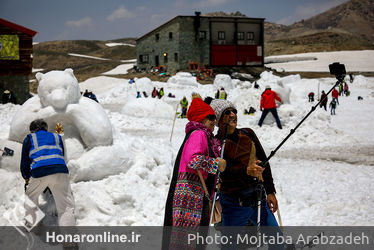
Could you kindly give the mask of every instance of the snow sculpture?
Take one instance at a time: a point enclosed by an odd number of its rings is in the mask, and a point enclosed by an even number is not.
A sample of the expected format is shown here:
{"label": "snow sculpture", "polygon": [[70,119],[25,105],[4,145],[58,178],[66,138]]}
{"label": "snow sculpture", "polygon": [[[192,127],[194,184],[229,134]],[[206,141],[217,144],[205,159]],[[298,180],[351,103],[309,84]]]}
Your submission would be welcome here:
{"label": "snow sculpture", "polygon": [[197,82],[196,77],[192,76],[192,74],[188,72],[179,72],[175,75],[169,78],[167,82],[173,84],[177,84],[183,86],[190,86],[197,87],[199,83]]}
{"label": "snow sculpture", "polygon": [[73,73],[73,69],[66,69],[63,71],[51,71],[45,74],[37,72],[36,77],[39,83],[38,90],[38,95],[31,98],[22,105],[13,118],[10,129],[9,140],[21,142],[29,132],[29,124],[35,119],[41,118],[46,120],[50,131],[54,131],[56,124],[61,123],[65,132],[65,138],[76,138],[83,142],[82,144],[89,148],[97,146],[104,146],[111,145],[113,141],[112,130],[111,124],[103,108],[96,102],[88,98],[81,96],[78,82]]}
{"label": "snow sculpture", "polygon": [[143,78],[135,79],[135,84],[137,92],[138,90],[142,95],[144,91],[145,92],[146,92],[148,96],[150,96],[152,92],[154,86],[153,85],[151,79],[150,79],[146,77],[141,77]]}
{"label": "snow sculpture", "polygon": [[234,88],[234,84],[233,86],[232,80],[230,76],[226,74],[217,74],[214,80],[214,85],[217,89],[221,89],[222,87],[227,91],[233,90]]}

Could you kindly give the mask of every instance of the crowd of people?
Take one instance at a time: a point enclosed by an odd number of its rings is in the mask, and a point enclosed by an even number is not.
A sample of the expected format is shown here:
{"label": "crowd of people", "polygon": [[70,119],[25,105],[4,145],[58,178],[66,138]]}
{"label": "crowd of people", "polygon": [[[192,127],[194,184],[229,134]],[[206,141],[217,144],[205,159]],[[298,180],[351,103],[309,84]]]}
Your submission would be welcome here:
{"label": "crowd of people", "polygon": [[[345,82],[340,82],[338,86],[338,89],[334,88],[333,89],[331,92],[331,100],[329,104],[330,114],[332,115],[336,115],[336,113],[335,111],[337,107],[339,104],[339,96],[344,96],[342,95],[349,96],[350,94],[349,87],[347,83]],[[327,111],[328,96],[327,95],[324,90],[322,90],[320,99],[320,103],[319,105],[321,109],[322,107]]]}
{"label": "crowd of people", "polygon": [[[350,94],[349,88],[348,84],[344,81],[339,83],[337,88],[333,88],[331,92],[331,100],[329,104],[330,114],[332,115],[336,115],[335,111],[337,107],[338,104],[339,106],[339,96],[349,96]],[[320,99],[320,103],[319,105],[321,109],[322,107],[327,111],[328,96],[327,95],[324,90],[322,90]],[[310,102],[314,102],[314,92],[310,92],[308,95],[308,101]],[[352,83],[353,79],[353,78],[352,74],[350,74],[350,80]]]}

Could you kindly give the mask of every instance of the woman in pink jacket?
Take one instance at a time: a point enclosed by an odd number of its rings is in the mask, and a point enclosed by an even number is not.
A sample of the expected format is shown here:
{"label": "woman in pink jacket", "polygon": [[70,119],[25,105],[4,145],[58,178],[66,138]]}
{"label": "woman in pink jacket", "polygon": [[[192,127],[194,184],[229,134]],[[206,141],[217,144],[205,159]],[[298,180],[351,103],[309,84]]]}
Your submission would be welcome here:
{"label": "woman in pink jacket", "polygon": [[[221,146],[220,142],[214,137],[213,132],[216,121],[216,116],[213,109],[199,98],[194,98],[187,113],[188,122],[185,129],[186,136],[178,154],[174,167],[173,174],[166,203],[165,210],[164,226],[172,226],[174,232],[179,228],[197,231],[200,226],[209,226],[209,201],[197,171],[201,173],[206,184],[209,196],[212,196],[217,170],[223,171],[226,165],[225,160],[219,158]],[[172,233],[170,245],[171,248],[178,248],[177,245],[184,245],[188,242],[184,242],[183,235],[176,240],[176,233]]]}

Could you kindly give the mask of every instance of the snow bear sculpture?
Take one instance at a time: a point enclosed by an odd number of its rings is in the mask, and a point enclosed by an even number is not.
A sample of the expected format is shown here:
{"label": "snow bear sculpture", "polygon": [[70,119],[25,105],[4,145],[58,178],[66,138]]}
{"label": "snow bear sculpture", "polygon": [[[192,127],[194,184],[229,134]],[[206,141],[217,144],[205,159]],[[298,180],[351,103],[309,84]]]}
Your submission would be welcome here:
{"label": "snow bear sculpture", "polygon": [[41,118],[48,122],[49,131],[54,131],[56,124],[59,123],[63,125],[65,138],[78,138],[86,147],[91,148],[97,146],[105,146],[113,144],[112,128],[111,124],[103,108],[96,102],[88,98],[81,96],[78,82],[71,69],[66,69],[63,71],[51,71],[47,73],[37,73],[36,77],[39,83],[38,90],[38,94],[26,101],[17,112],[13,118],[10,129],[9,140],[20,142],[22,143],[24,139],[29,132],[29,125],[33,120]]}

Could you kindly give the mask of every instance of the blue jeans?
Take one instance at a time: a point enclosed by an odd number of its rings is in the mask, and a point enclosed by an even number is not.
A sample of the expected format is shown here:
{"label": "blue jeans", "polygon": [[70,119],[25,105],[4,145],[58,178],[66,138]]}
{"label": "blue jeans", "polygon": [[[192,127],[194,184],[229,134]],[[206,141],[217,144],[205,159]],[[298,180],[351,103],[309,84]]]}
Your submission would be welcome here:
{"label": "blue jeans", "polygon": [[[257,225],[257,201],[256,192],[254,191],[253,201],[255,206],[247,206],[249,207],[240,206],[238,199],[222,193],[220,193],[220,201],[222,208],[222,226],[244,226],[248,225],[248,221],[252,223],[253,225]],[[274,216],[268,207],[267,202],[263,201],[261,208],[261,226],[279,226]]]}
{"label": "blue jeans", "polygon": [[[241,206],[239,202],[240,202],[238,197],[232,196],[226,194],[220,193],[220,201],[222,208],[222,218],[223,234],[228,236],[233,239],[237,237],[237,233],[240,233],[240,229],[238,228],[239,231],[235,231],[236,229],[231,230],[231,229],[227,227],[236,226],[246,226],[250,224],[250,223],[255,226],[257,225],[257,214],[258,210],[257,205],[257,196],[255,188],[250,188],[241,193],[250,198],[245,200],[248,206]],[[266,226],[265,232],[261,231],[267,235],[272,235],[276,236],[277,232],[282,235],[277,222],[274,216],[270,210],[265,199],[263,199],[261,206],[261,217],[260,221],[261,227]],[[269,249],[284,249],[283,245],[269,245]],[[222,246],[222,249],[236,249],[236,246],[230,245],[232,246]],[[255,227],[253,232],[255,234]]]}
{"label": "blue jeans", "polygon": [[282,126],[278,115],[277,112],[276,108],[273,108],[269,109],[264,109],[262,112],[261,118],[260,119],[258,125],[261,127],[264,120],[269,112],[271,112],[274,117],[277,124],[278,128],[282,129]]}

